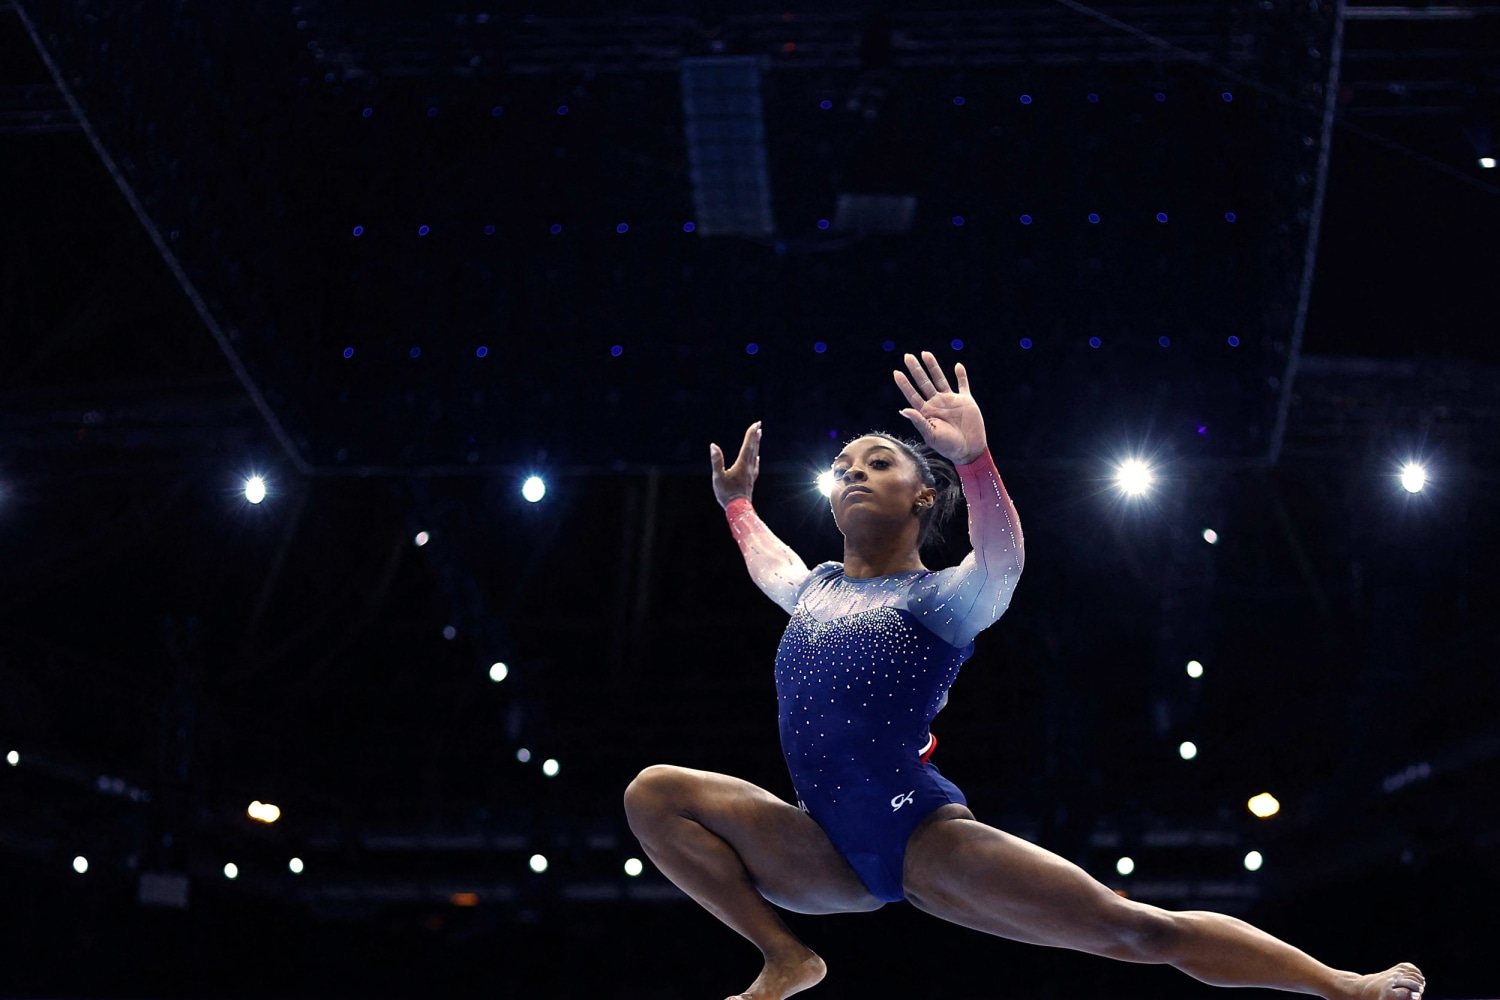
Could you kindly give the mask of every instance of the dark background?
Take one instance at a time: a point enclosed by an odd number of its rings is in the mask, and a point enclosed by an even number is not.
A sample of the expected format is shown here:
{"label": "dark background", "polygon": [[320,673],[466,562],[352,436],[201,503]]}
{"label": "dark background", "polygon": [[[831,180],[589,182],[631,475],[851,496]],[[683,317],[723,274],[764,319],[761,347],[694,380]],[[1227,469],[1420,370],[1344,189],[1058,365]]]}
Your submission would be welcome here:
{"label": "dark background", "polygon": [[[908,349],[965,362],[1027,536],[1028,564],[1011,609],[980,641],[937,721],[939,762],[983,820],[1049,847],[1135,899],[1240,914],[1341,969],[1420,963],[1437,998],[1491,994],[1500,808],[1496,789],[1497,509],[1496,185],[1477,158],[1494,154],[1498,17],[1487,8],[1353,8],[1279,1],[1080,9],[1059,4],[912,10],[374,6],[31,3],[0,13],[0,750],[19,754],[0,774],[0,995],[144,996],[521,993],[659,998],[724,996],[754,978],[758,956],[651,869],[633,879],[620,793],[644,765],[674,763],[734,774],[790,797],[775,732],[771,662],[784,617],[747,580],[702,465],[709,439],[732,449],[750,420],[767,426],[757,509],[810,565],[842,551],[813,479],[844,439],[873,427],[902,430],[890,367]],[[895,905],[873,915],[787,919],[830,964],[827,996],[1204,995],[1182,974],[999,942]],[[679,80],[683,57],[758,55],[773,233],[752,238],[684,232],[697,213]],[[845,193],[916,196],[910,229],[881,235],[838,222]],[[139,903],[142,872],[187,873],[186,911]],[[1159,478],[1145,498],[1123,498],[1111,473],[1130,454],[1148,457]],[[1408,495],[1395,477],[1413,459],[1430,471],[1426,490]],[[951,565],[967,550],[958,524],[928,565]],[[1244,803],[1269,789],[1283,809],[1258,821]],[[252,798],[284,810],[270,828],[245,817]],[[549,485],[538,505],[518,495],[533,472]],[[267,477],[265,503],[245,503],[248,475]]]}

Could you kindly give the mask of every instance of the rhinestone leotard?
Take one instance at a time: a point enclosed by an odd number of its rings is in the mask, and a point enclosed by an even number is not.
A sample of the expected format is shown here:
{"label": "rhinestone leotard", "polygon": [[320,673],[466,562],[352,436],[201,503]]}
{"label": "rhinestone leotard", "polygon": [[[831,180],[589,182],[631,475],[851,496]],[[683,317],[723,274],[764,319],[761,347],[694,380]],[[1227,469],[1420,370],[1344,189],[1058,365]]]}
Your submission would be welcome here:
{"label": "rhinestone leotard", "polygon": [[928,759],[937,743],[929,728],[963,662],[973,654],[975,636],[1006,610],[1022,565],[1022,542],[1018,518],[988,453],[959,470],[970,512],[970,538],[976,549],[957,566],[937,572],[918,570],[864,579],[847,578],[840,563],[826,561],[811,571],[763,525],[747,500],[734,500],[726,512],[756,584],[792,615],[777,652],[776,673],[781,743],[799,805],[821,826],[870,891],[885,902],[905,899],[900,878],[906,843],[912,831],[937,807],[966,798]]}

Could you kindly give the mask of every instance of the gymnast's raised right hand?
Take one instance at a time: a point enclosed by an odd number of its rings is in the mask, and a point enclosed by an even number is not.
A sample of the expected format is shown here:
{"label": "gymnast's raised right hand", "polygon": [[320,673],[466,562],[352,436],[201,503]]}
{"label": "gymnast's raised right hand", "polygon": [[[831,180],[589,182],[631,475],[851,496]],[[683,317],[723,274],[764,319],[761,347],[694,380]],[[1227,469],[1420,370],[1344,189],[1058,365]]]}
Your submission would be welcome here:
{"label": "gymnast's raised right hand", "polygon": [[725,469],[723,452],[717,444],[710,444],[712,478],[714,494],[722,508],[737,497],[750,498],[759,470],[759,449],[761,437],[761,422],[757,421],[747,428],[739,453],[733,465]]}

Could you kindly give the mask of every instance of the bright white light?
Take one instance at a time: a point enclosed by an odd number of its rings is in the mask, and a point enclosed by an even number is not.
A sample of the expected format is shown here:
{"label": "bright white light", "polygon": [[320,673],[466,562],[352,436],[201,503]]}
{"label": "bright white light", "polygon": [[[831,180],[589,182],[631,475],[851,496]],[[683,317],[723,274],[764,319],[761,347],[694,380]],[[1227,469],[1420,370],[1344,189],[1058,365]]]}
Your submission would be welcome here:
{"label": "bright white light", "polygon": [[1154,480],[1151,468],[1144,462],[1136,458],[1130,458],[1121,463],[1116,470],[1116,482],[1127,495],[1137,496],[1146,492]]}
{"label": "bright white light", "polygon": [[1247,803],[1249,810],[1256,816],[1260,818],[1268,818],[1278,812],[1280,808],[1280,804],[1276,798],[1266,791],[1252,797]]}
{"label": "bright white light", "polygon": [[644,869],[642,861],[635,858],[629,858],[624,864],[624,870],[627,875],[631,877],[637,877],[641,875]]}
{"label": "bright white light", "polygon": [[1481,168],[1488,169],[1494,169],[1497,163],[1496,158],[1487,156],[1478,158],[1478,163]]}
{"label": "bright white light", "polygon": [[1128,857],[1120,857],[1116,863],[1116,870],[1121,875],[1129,875],[1135,870],[1135,864],[1132,858]]}
{"label": "bright white light", "polygon": [[303,872],[305,868],[304,862],[300,858],[294,857],[289,860],[288,867],[291,872],[295,874],[299,874]]}
{"label": "bright white light", "polygon": [[251,803],[247,810],[249,817],[260,822],[268,824],[274,823],[280,818],[281,810],[273,804],[261,802],[257,800]]}
{"label": "bright white light", "polygon": [[7,763],[12,766],[18,766],[21,757],[17,751],[12,750],[7,753],[6,758]]}
{"label": "bright white light", "polygon": [[537,503],[545,496],[546,486],[543,480],[537,476],[531,476],[524,481],[522,488],[522,495],[528,502]]}
{"label": "bright white light", "polygon": [[508,666],[503,662],[496,662],[489,668],[489,676],[492,681],[498,683],[504,680],[508,675]]}
{"label": "bright white light", "polygon": [[548,759],[542,763],[542,770],[544,774],[549,777],[556,776],[560,770],[560,763],[555,759]]}
{"label": "bright white light", "polygon": [[1244,866],[1247,870],[1252,872],[1257,871],[1262,867],[1264,859],[1260,852],[1252,850],[1245,855],[1243,862]]}
{"label": "bright white light", "polygon": [[1193,760],[1197,755],[1198,749],[1195,743],[1191,741],[1183,741],[1179,747],[1179,753],[1182,759],[1187,760]]}
{"label": "bright white light", "polygon": [[87,872],[89,867],[89,863],[86,857],[79,855],[74,858],[72,864],[73,869],[79,874],[83,874]]}
{"label": "bright white light", "polygon": [[1202,677],[1204,673],[1204,666],[1200,661],[1194,660],[1190,660],[1186,665],[1186,671],[1189,677],[1196,679]]}
{"label": "bright white light", "polygon": [[239,870],[236,864],[232,863],[226,863],[223,869],[223,873],[226,878],[233,880],[237,878],[239,874]]}
{"label": "bright white light", "polygon": [[425,531],[419,531],[414,538],[414,544],[420,547],[426,545],[430,539],[429,533]]}
{"label": "bright white light", "polygon": [[1400,479],[1402,487],[1408,492],[1414,494],[1420,492],[1425,486],[1427,479],[1426,469],[1422,465],[1415,463],[1407,463],[1401,468]]}
{"label": "bright white light", "polygon": [[1218,533],[1210,528],[1206,528],[1202,533],[1203,540],[1211,545],[1217,544],[1219,537]]}
{"label": "bright white light", "polygon": [[260,504],[266,496],[266,486],[264,480],[261,476],[252,476],[244,482],[244,494],[247,501],[252,504]]}
{"label": "bright white light", "polygon": [[522,748],[518,750],[516,755],[518,760],[523,763],[529,762],[532,755],[528,748]]}
{"label": "bright white light", "polygon": [[823,496],[830,497],[834,486],[834,473],[830,470],[826,470],[817,477],[816,484],[819,491]]}
{"label": "bright white light", "polygon": [[538,873],[544,873],[548,868],[548,861],[546,857],[540,854],[534,854],[529,860],[529,866],[532,871]]}

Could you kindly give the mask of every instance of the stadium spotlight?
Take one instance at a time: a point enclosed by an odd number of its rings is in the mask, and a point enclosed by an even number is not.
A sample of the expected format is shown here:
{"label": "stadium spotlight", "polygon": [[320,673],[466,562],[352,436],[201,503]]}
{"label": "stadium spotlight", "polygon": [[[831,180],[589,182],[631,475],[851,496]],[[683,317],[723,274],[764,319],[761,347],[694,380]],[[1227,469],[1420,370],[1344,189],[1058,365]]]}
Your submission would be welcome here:
{"label": "stadium spotlight", "polygon": [[522,487],[522,495],[528,502],[535,503],[539,502],[546,495],[546,485],[541,477],[533,475],[525,480]]}
{"label": "stadium spotlight", "polygon": [[1193,760],[1197,755],[1198,749],[1195,743],[1191,741],[1183,741],[1179,747],[1179,754],[1183,760]]}
{"label": "stadium spotlight", "polygon": [[1204,666],[1199,660],[1190,660],[1186,665],[1186,671],[1189,677],[1194,679],[1201,678],[1204,673]]}
{"label": "stadium spotlight", "polygon": [[245,480],[243,491],[246,500],[252,504],[259,504],[265,499],[267,491],[264,479],[258,475],[254,475]]}
{"label": "stadium spotlight", "polygon": [[280,819],[281,811],[275,804],[265,803],[255,800],[248,806],[247,813],[250,818],[269,825]]}
{"label": "stadium spotlight", "polygon": [[1413,462],[1408,462],[1402,466],[1400,473],[1400,484],[1409,493],[1414,494],[1423,490],[1427,481],[1427,472],[1421,464]]}
{"label": "stadium spotlight", "polygon": [[552,777],[557,775],[560,770],[560,763],[555,759],[548,759],[543,762],[542,769],[545,776]]}
{"label": "stadium spotlight", "polygon": [[1213,528],[1207,528],[1202,532],[1202,536],[1205,542],[1211,545],[1217,544],[1219,537],[1218,533]]}
{"label": "stadium spotlight", "polygon": [[73,858],[72,866],[75,872],[79,874],[83,874],[87,872],[89,867],[89,863],[86,857],[80,855]]}
{"label": "stadium spotlight", "polygon": [[826,470],[819,474],[816,480],[816,484],[817,488],[822,495],[826,497],[831,497],[834,484],[834,473],[830,470]]}
{"label": "stadium spotlight", "polygon": [[1126,856],[1118,859],[1115,866],[1118,873],[1123,876],[1128,876],[1135,870],[1135,864],[1132,858]]}
{"label": "stadium spotlight", "polygon": [[1495,169],[1497,161],[1495,157],[1489,156],[1483,156],[1478,158],[1478,165],[1484,169]]}
{"label": "stadium spotlight", "polygon": [[1247,803],[1249,810],[1256,816],[1263,819],[1275,815],[1280,809],[1280,803],[1269,792],[1263,792],[1252,797]]}
{"label": "stadium spotlight", "polygon": [[18,752],[13,749],[6,754],[6,762],[11,766],[17,766],[20,761],[20,756]]}
{"label": "stadium spotlight", "polygon": [[237,865],[232,862],[224,864],[223,873],[227,879],[233,880],[238,878],[239,872]]}
{"label": "stadium spotlight", "polygon": [[424,546],[430,541],[430,534],[424,530],[418,532],[414,537],[414,544],[419,547]]}
{"label": "stadium spotlight", "polygon": [[544,855],[536,854],[529,859],[529,866],[532,871],[540,874],[544,872],[548,869],[548,861]]}
{"label": "stadium spotlight", "polygon": [[304,863],[299,857],[294,857],[289,860],[288,865],[289,870],[294,874],[301,874],[305,869]]}
{"label": "stadium spotlight", "polygon": [[1264,859],[1260,852],[1252,850],[1245,855],[1243,862],[1245,869],[1252,872],[1258,871],[1262,867]]}
{"label": "stadium spotlight", "polygon": [[1136,496],[1144,494],[1154,482],[1154,475],[1149,465],[1139,458],[1127,458],[1116,467],[1115,482],[1127,495]]}
{"label": "stadium spotlight", "polygon": [[495,662],[489,669],[488,675],[492,681],[498,683],[506,679],[508,675],[508,666],[503,662]]}
{"label": "stadium spotlight", "polygon": [[644,869],[643,863],[638,858],[629,858],[624,864],[624,870],[627,875],[631,877],[637,877],[641,875]]}

